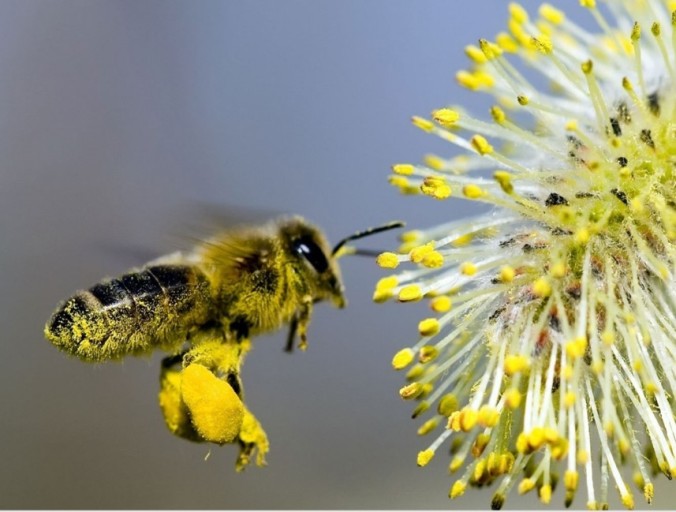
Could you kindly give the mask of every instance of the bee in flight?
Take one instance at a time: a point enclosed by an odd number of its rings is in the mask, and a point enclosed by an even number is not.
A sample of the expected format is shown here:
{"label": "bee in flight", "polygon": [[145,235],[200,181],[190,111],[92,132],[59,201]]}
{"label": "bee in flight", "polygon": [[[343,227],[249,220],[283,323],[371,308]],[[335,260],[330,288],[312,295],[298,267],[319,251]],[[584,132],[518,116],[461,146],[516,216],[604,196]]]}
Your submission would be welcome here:
{"label": "bee in flight", "polygon": [[171,354],[162,361],[159,402],[167,426],[174,435],[195,441],[206,441],[219,444],[238,443],[241,448],[236,468],[243,469],[257,451],[257,464],[262,465],[269,443],[262,427],[245,405],[239,370],[254,336],[289,325],[286,350],[292,350],[297,337],[301,350],[307,347],[307,331],[315,301],[329,301],[341,309],[347,304],[337,258],[344,254],[373,254],[345,245],[350,241],[402,226],[399,221],[356,233],[342,240],[331,250],[323,233],[299,216],[282,218],[261,226],[233,229],[200,244],[191,253],[173,253],[116,278],[103,281],[86,290],[79,291],[60,305],[45,327],[45,337],[59,348],[85,361],[98,362],[149,353],[158,348]]}

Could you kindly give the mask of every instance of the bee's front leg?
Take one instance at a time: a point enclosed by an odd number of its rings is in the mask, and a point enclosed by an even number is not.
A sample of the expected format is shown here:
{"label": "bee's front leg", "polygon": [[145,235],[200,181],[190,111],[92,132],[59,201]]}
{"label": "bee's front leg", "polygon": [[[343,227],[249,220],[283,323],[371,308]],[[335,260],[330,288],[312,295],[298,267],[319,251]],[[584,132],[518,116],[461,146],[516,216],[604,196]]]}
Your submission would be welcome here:
{"label": "bee's front leg", "polygon": [[306,350],[308,345],[307,338],[307,331],[311,318],[313,306],[313,298],[307,294],[303,298],[301,307],[298,312],[297,317],[297,327],[300,340],[299,345],[298,344],[300,350]]}

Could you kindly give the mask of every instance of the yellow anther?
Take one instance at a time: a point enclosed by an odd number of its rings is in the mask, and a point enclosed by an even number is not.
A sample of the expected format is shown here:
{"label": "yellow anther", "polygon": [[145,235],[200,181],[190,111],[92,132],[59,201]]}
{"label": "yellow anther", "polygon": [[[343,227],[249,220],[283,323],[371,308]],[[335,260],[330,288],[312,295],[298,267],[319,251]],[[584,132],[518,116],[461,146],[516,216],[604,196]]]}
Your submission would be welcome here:
{"label": "yellow anther", "polygon": [[393,186],[397,187],[401,193],[412,193],[410,192],[416,193],[418,192],[417,188],[412,186],[408,179],[404,176],[400,175],[394,175],[389,177],[388,178],[388,182]]}
{"label": "yellow anther", "polygon": [[432,154],[428,154],[423,157],[423,160],[426,165],[434,170],[440,171],[446,167],[446,162],[441,157]]}
{"label": "yellow anther", "polygon": [[586,8],[592,9],[596,8],[596,0],[580,0],[580,5]]}
{"label": "yellow anther", "polygon": [[545,429],[541,427],[534,427],[528,435],[528,444],[531,449],[536,450],[543,446],[546,442]]}
{"label": "yellow anther", "polygon": [[437,199],[446,199],[451,195],[452,191],[450,186],[445,181],[443,177],[437,176],[427,176],[424,180],[419,189],[426,195],[432,196]]}
{"label": "yellow anther", "polygon": [[427,449],[422,451],[418,453],[417,458],[417,464],[419,467],[423,467],[429,463],[432,459],[434,456],[434,451],[430,449]]}
{"label": "yellow anther", "polygon": [[548,297],[551,293],[552,289],[551,285],[546,277],[541,277],[533,282],[532,288],[533,292],[536,296],[544,298]]}
{"label": "yellow anther", "polygon": [[435,318],[427,318],[419,322],[418,327],[419,332],[421,336],[433,336],[439,332],[440,328],[439,321]]}
{"label": "yellow anther", "polygon": [[546,55],[550,55],[553,51],[553,44],[549,38],[543,34],[538,37],[533,37],[532,42],[535,48],[541,53]]}
{"label": "yellow anther", "polygon": [[388,252],[384,252],[377,256],[376,263],[382,268],[387,268],[392,269],[396,268],[399,264],[399,258],[396,253]]}
{"label": "yellow anther", "polygon": [[390,290],[396,287],[398,283],[398,278],[395,276],[389,276],[380,279],[376,285],[376,290],[380,290],[384,291],[386,290]]}
{"label": "yellow anther", "polygon": [[494,173],[493,177],[499,184],[502,190],[507,194],[513,194],[514,188],[512,182],[512,175],[506,171],[499,170]]}
{"label": "yellow anther", "polygon": [[449,497],[452,499],[459,497],[463,495],[466,489],[466,485],[467,484],[462,481],[458,480],[459,481],[454,482],[449,493]]}
{"label": "yellow anther", "polygon": [[627,492],[621,496],[621,501],[625,508],[629,509],[633,509],[635,505],[633,496],[631,493]]}
{"label": "yellow anther", "polygon": [[377,303],[383,303],[389,300],[393,295],[393,289],[375,289],[372,296],[372,300]]}
{"label": "yellow anther", "polygon": [[434,249],[434,242],[429,242],[425,244],[417,247],[416,247],[411,250],[409,254],[410,260],[414,263],[421,263],[425,255],[431,253]]}
{"label": "yellow anther", "polygon": [[500,458],[500,474],[506,474],[511,472],[514,466],[515,461],[515,457],[511,452],[507,452],[502,454]]}
{"label": "yellow anther", "polygon": [[645,499],[648,504],[651,504],[654,496],[654,486],[652,483],[648,483],[643,486],[644,494]]}
{"label": "yellow anther", "polygon": [[427,132],[431,132],[434,128],[434,124],[430,121],[421,117],[417,116],[413,116],[411,120],[414,125],[415,126]]}
{"label": "yellow anther", "polygon": [[465,408],[460,412],[460,427],[462,431],[467,432],[471,430],[476,426],[478,419],[478,413],[475,409]]}
{"label": "yellow anther", "polygon": [[498,410],[493,407],[485,405],[479,409],[478,413],[478,417],[477,421],[479,425],[485,428],[490,428],[494,427],[498,423],[500,416]]}
{"label": "yellow anther", "polygon": [[511,18],[515,20],[517,23],[522,24],[526,23],[529,19],[527,11],[519,4],[515,2],[511,2],[508,7]]}
{"label": "yellow anther", "polygon": [[508,407],[512,409],[518,408],[521,402],[521,393],[515,388],[511,388],[506,390],[504,394],[505,396],[505,402]]}
{"label": "yellow anther", "polygon": [[529,478],[525,478],[519,483],[518,490],[519,494],[525,494],[529,492],[535,488],[536,483],[533,479]]}
{"label": "yellow anther", "polygon": [[421,394],[422,390],[422,385],[416,382],[415,382],[401,388],[399,392],[401,398],[407,400],[415,398]]}
{"label": "yellow anther", "polygon": [[578,131],[578,124],[577,120],[569,120],[565,123],[564,127],[566,131],[571,131],[573,132]]}
{"label": "yellow anther", "polygon": [[420,364],[416,364],[410,368],[405,377],[408,381],[412,381],[420,379],[425,373],[426,367]]}
{"label": "yellow anther", "polygon": [[414,409],[412,413],[412,418],[416,418],[425,412],[430,408],[430,404],[428,402],[422,401],[418,403],[418,404]]}
{"label": "yellow anther", "polygon": [[491,115],[494,121],[498,124],[502,124],[506,121],[507,117],[505,112],[498,106],[493,106],[490,110]]}
{"label": "yellow anther", "polygon": [[414,173],[415,168],[413,165],[409,164],[396,164],[392,166],[392,170],[395,174],[404,175],[410,175]]}
{"label": "yellow anther", "polygon": [[516,443],[515,445],[518,452],[524,454],[530,451],[528,436],[522,431],[517,437]]}
{"label": "yellow anther", "polygon": [[506,265],[501,268],[499,276],[500,276],[500,281],[504,283],[511,283],[515,277],[516,273],[514,268]]}
{"label": "yellow anther", "polygon": [[564,474],[564,485],[566,490],[573,491],[577,489],[579,478],[579,473],[574,470],[567,470]]}
{"label": "yellow anther", "polygon": [[529,101],[529,99],[527,96],[523,95],[519,95],[518,97],[517,95],[517,101],[521,106],[525,106],[528,105]]}
{"label": "yellow anther", "polygon": [[593,70],[593,63],[591,60],[587,60],[581,64],[581,69],[584,74],[587,75],[591,74]]}
{"label": "yellow anther", "polygon": [[454,412],[458,411],[459,404],[457,398],[454,394],[450,393],[443,396],[439,401],[437,407],[437,412],[441,415],[446,417],[450,417]]}
{"label": "yellow anther", "polygon": [[588,229],[586,228],[581,228],[575,232],[574,235],[574,239],[577,244],[582,245],[586,244],[589,241],[590,237],[590,233]]}
{"label": "yellow anther", "polygon": [[568,381],[572,378],[574,373],[574,369],[572,365],[568,364],[566,364],[562,370],[561,375],[563,379]]}
{"label": "yellow anther", "polygon": [[651,31],[652,33],[655,37],[659,37],[661,33],[661,27],[659,23],[658,22],[654,22],[651,27]]}
{"label": "yellow anther", "polygon": [[439,355],[439,351],[436,347],[427,345],[429,346],[424,346],[420,349],[419,358],[419,362],[424,364],[433,360]]}
{"label": "yellow anther", "polygon": [[452,303],[451,299],[447,296],[438,296],[430,301],[430,306],[432,310],[438,313],[442,313],[450,311],[452,307]]}
{"label": "yellow anther", "polygon": [[570,391],[567,391],[564,397],[564,404],[566,408],[570,408],[575,404],[576,400],[576,396],[574,392]]}
{"label": "yellow anther", "polygon": [[480,433],[476,438],[476,439],[472,446],[471,451],[472,457],[479,458],[483,453],[490,440],[491,436],[484,433]]}
{"label": "yellow anther", "polygon": [[468,184],[463,187],[463,195],[469,199],[477,199],[485,195],[485,193],[482,188],[477,185],[473,184]]}
{"label": "yellow anther", "polygon": [[462,235],[454,239],[451,243],[454,247],[463,247],[467,245],[473,240],[474,236],[471,232],[466,234]]}
{"label": "yellow anther", "polygon": [[461,468],[464,463],[464,458],[458,456],[454,456],[456,457],[453,457],[449,465],[449,472],[452,473],[456,472],[457,470]]}
{"label": "yellow anther", "polygon": [[561,460],[566,457],[568,453],[568,449],[569,445],[567,438],[558,438],[555,443],[551,443],[551,451],[552,457],[556,460]]}
{"label": "yellow anther", "polygon": [[541,502],[545,504],[549,504],[551,500],[552,490],[552,489],[551,485],[547,484],[545,484],[540,488],[539,493],[540,498]]}
{"label": "yellow anther", "polygon": [[397,352],[393,358],[392,365],[395,370],[401,370],[408,366],[415,358],[415,354],[413,350],[409,348],[405,348]]}
{"label": "yellow anther", "polygon": [[504,369],[505,373],[509,376],[513,376],[515,374],[523,371],[529,367],[529,359],[524,355],[518,355],[510,354],[505,357],[504,364]]}
{"label": "yellow anther", "polygon": [[586,351],[587,347],[587,341],[585,337],[582,336],[568,342],[565,347],[567,356],[573,359],[583,357]]}
{"label": "yellow anther", "polygon": [[486,475],[487,471],[487,464],[485,459],[478,459],[474,468],[472,479],[474,482],[478,483],[482,481]]}
{"label": "yellow anther", "polygon": [[400,240],[403,242],[407,243],[414,242],[420,239],[422,235],[422,233],[418,230],[410,230],[405,232],[400,235]]}
{"label": "yellow anther", "polygon": [[479,64],[483,64],[487,62],[487,58],[486,57],[481,49],[473,45],[469,45],[465,47],[465,53],[474,63]]}
{"label": "yellow anther", "polygon": [[637,41],[640,39],[641,35],[641,28],[639,23],[638,22],[634,22],[634,24],[632,28],[631,35],[630,37],[632,41]]}
{"label": "yellow anther", "polygon": [[567,268],[565,263],[563,262],[557,262],[552,265],[550,269],[550,275],[555,278],[561,278],[565,276],[566,274]]}
{"label": "yellow anther", "polygon": [[499,47],[504,51],[510,53],[516,53],[518,50],[518,45],[516,41],[508,34],[504,32],[500,32],[496,37],[496,42]]}
{"label": "yellow anther", "polygon": [[423,296],[422,288],[418,285],[412,284],[414,285],[408,285],[404,287],[399,291],[398,298],[399,302],[411,302],[420,300]]}
{"label": "yellow anther", "polygon": [[491,60],[496,58],[501,55],[502,51],[499,46],[485,39],[480,39],[479,42],[480,46],[480,50],[481,50],[486,59]]}
{"label": "yellow anther", "polygon": [[459,269],[462,274],[468,276],[472,276],[476,274],[477,272],[477,266],[471,262],[465,262],[460,265]]}
{"label": "yellow anther", "polygon": [[477,71],[471,72],[463,70],[456,73],[456,79],[460,85],[471,90],[476,90],[482,88],[489,88],[493,86],[495,81],[491,75],[485,72]]}
{"label": "yellow anther", "polygon": [[439,423],[439,420],[436,418],[432,418],[423,423],[419,428],[417,432],[418,435],[422,436],[426,435],[435,430]]}
{"label": "yellow anther", "polygon": [[584,465],[588,462],[589,458],[589,454],[586,450],[582,449],[577,452],[576,456],[576,460],[579,465]]}
{"label": "yellow anther", "polygon": [[604,368],[604,364],[602,360],[596,360],[592,362],[591,368],[595,375],[600,376],[602,375]]}
{"label": "yellow anther", "polygon": [[470,142],[473,148],[481,155],[491,154],[493,152],[493,148],[483,136],[477,134],[471,138]]}
{"label": "yellow anther", "polygon": [[549,4],[545,3],[546,4],[541,5],[539,11],[540,16],[549,22],[555,25],[559,25],[565,21],[565,14],[561,11],[555,8]]}
{"label": "yellow anther", "polygon": [[460,114],[456,111],[448,108],[441,109],[435,110],[432,114],[433,119],[438,123],[446,128],[450,128],[456,125],[460,118]]}

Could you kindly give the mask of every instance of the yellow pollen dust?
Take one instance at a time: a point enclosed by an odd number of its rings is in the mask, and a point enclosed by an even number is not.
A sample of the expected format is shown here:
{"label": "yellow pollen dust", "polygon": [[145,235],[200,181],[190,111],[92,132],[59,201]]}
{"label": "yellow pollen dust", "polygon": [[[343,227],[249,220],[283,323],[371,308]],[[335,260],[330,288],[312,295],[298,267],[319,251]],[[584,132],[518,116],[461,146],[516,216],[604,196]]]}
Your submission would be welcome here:
{"label": "yellow pollen dust", "polygon": [[547,278],[541,277],[534,282],[532,286],[533,292],[536,296],[544,298],[549,296],[552,290],[551,286]]}
{"label": "yellow pollen dust", "polygon": [[392,269],[396,268],[399,264],[399,258],[396,253],[388,252],[384,252],[377,256],[376,262],[381,268],[385,268]]}
{"label": "yellow pollen dust", "polygon": [[500,416],[499,411],[493,407],[485,405],[479,409],[477,422],[481,426],[485,428],[489,428],[494,427],[498,423]]}
{"label": "yellow pollen dust", "polygon": [[409,257],[412,263],[421,263],[424,257],[428,254],[434,251],[434,242],[429,242],[429,243],[413,248],[409,253]]}
{"label": "yellow pollen dust", "polygon": [[566,354],[572,359],[583,357],[586,351],[587,347],[587,339],[581,336],[571,341],[566,344]]}
{"label": "yellow pollen dust", "polygon": [[423,182],[420,186],[420,191],[424,194],[440,200],[446,199],[451,196],[452,190],[442,177],[432,176],[425,178]]}
{"label": "yellow pollen dust", "polygon": [[511,283],[515,277],[516,273],[514,268],[510,266],[503,266],[500,271],[500,281],[504,283]]}
{"label": "yellow pollen dust", "polygon": [[510,354],[505,357],[504,364],[504,371],[509,377],[525,370],[529,367],[529,359],[524,355],[518,355]]}

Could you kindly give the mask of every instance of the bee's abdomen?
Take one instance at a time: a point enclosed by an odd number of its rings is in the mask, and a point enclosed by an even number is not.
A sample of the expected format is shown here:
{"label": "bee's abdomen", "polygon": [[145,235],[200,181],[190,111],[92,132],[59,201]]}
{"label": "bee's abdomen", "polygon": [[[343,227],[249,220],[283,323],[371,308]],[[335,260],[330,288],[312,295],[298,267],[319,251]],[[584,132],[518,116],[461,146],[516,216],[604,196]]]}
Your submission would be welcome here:
{"label": "bee's abdomen", "polygon": [[185,265],[153,265],[108,281],[101,282],[84,291],[80,291],[60,306],[45,328],[45,336],[57,346],[86,360],[104,360],[147,351],[160,347],[167,349],[181,345],[191,328],[207,320],[209,307],[209,284],[203,272],[197,267]]}

